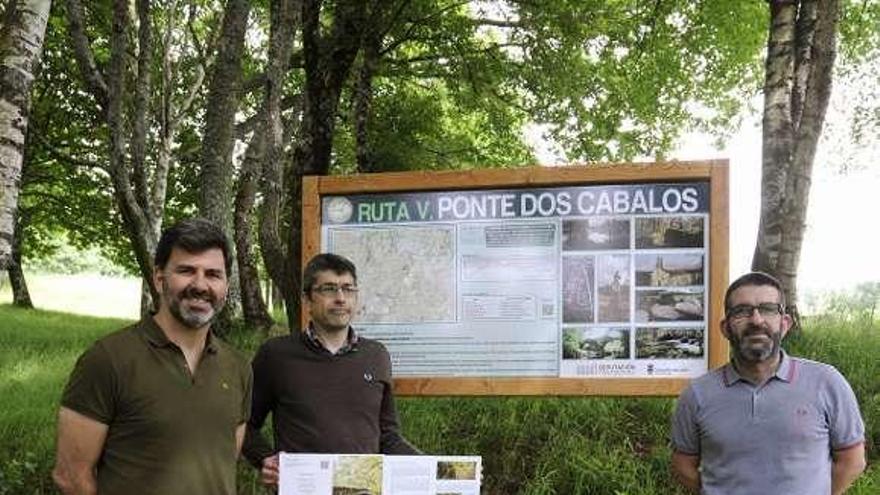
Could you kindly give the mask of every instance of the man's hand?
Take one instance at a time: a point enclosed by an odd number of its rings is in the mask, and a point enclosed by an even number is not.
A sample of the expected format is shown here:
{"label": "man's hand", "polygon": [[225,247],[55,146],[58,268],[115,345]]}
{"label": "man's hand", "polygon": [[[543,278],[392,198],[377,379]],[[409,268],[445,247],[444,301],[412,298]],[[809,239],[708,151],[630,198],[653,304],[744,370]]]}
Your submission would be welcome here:
{"label": "man's hand", "polygon": [[701,481],[699,469],[700,461],[700,457],[696,455],[689,455],[674,451],[672,454],[672,471],[679,483],[692,493],[698,493],[701,488]]}
{"label": "man's hand", "polygon": [[63,406],[59,410],[58,424],[56,463],[51,476],[62,493],[66,495],[84,495],[97,493],[97,487],[95,473],[95,467],[102,450],[107,434],[108,426]]}
{"label": "man's hand", "polygon": [[266,457],[262,460],[261,479],[262,483],[269,485],[277,485],[279,478],[279,454],[274,454],[274,455]]}

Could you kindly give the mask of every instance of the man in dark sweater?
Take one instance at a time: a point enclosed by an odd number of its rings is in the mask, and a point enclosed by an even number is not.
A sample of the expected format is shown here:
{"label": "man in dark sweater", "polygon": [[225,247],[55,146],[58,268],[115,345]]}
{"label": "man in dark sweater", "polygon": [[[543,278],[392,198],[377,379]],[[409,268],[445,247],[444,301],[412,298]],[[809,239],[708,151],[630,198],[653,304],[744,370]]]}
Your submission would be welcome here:
{"label": "man in dark sweater", "polygon": [[[252,411],[248,424],[243,452],[250,462],[261,469],[263,483],[276,484],[278,479],[278,452],[419,454],[401,435],[392,390],[390,355],[381,343],[359,336],[350,324],[357,307],[358,288],[355,265],[344,257],[326,253],[315,256],[306,266],[303,277],[303,308],[309,313],[310,321],[305,331],[271,339],[263,344],[252,362],[254,377]],[[272,413],[275,448],[271,447],[260,432],[268,413]]]}

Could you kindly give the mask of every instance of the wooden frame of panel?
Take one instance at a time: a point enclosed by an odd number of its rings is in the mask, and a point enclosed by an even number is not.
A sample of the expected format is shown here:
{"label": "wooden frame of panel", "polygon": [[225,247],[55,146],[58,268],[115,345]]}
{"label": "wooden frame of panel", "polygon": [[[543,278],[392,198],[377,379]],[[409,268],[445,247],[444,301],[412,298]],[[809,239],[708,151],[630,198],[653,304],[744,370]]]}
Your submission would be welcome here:
{"label": "wooden frame of panel", "polygon": [[[303,265],[320,250],[321,234],[321,197],[325,195],[392,192],[449,191],[454,190],[606,185],[698,181],[708,181],[710,193],[709,219],[710,239],[707,249],[709,260],[707,335],[708,367],[713,369],[727,362],[728,346],[720,331],[719,323],[723,314],[723,294],[728,283],[729,245],[729,173],[727,160],[618,164],[431,172],[426,171],[351,175],[347,176],[313,176],[304,178],[302,195],[303,221],[302,252]],[[572,378],[542,377],[538,378],[450,377],[396,377],[395,392],[399,395],[438,395],[473,396],[518,395],[522,396],[561,395],[669,396],[678,394],[688,383],[688,378]]]}

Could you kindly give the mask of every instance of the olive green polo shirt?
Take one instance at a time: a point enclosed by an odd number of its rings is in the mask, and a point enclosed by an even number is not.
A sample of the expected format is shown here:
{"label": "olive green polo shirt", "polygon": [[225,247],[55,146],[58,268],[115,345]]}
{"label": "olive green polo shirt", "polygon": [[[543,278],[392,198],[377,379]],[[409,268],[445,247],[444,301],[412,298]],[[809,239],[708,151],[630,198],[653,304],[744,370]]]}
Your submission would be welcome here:
{"label": "olive green polo shirt", "polygon": [[210,334],[195,374],[190,374],[184,355],[177,345],[169,341],[152,318],[148,317],[136,324],[102,338],[81,356],[75,366],[61,400],[61,405],[109,426],[107,436],[97,467],[98,492],[102,494],[210,495],[235,494],[236,460],[235,429],[249,418],[251,395],[251,370],[246,360],[233,349]]}

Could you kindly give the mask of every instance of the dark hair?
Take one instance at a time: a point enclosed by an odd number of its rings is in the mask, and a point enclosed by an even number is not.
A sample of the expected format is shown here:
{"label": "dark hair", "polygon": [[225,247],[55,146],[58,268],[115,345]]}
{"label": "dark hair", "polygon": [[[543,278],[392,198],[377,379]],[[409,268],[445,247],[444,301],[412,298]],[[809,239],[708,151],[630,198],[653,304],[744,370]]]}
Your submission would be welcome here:
{"label": "dark hair", "polygon": [[745,286],[772,286],[778,291],[780,298],[779,302],[785,309],[785,295],[783,287],[780,281],[776,278],[764,272],[755,271],[744,274],[735,280],[727,289],[724,300],[725,313],[730,309],[730,299],[733,292],[739,288]]}
{"label": "dark hair", "polygon": [[212,248],[218,248],[222,251],[227,275],[231,270],[232,260],[230,256],[230,246],[227,237],[219,227],[202,217],[183,220],[164,230],[160,238],[155,252],[154,265],[160,269],[164,268],[170,257],[173,248],[177,247],[189,253],[200,253]]}
{"label": "dark hair", "polygon": [[357,277],[355,265],[349,260],[342,256],[330,253],[322,253],[313,257],[307,264],[303,272],[302,290],[304,294],[308,294],[311,290],[316,281],[319,272],[327,271],[331,271],[339,275],[349,273],[357,284]]}

